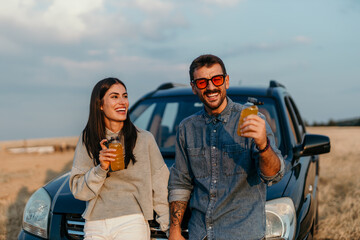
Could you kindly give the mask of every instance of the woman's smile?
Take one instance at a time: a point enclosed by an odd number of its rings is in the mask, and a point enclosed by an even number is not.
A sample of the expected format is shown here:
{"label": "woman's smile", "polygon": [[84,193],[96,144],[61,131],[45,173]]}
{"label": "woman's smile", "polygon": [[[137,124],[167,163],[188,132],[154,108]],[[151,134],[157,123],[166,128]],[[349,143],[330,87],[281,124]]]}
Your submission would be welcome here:
{"label": "woman's smile", "polygon": [[101,110],[103,111],[105,124],[107,128],[115,132],[116,132],[122,129],[123,124],[126,119],[129,105],[128,96],[127,92],[124,86],[120,84],[113,84],[105,94],[102,100]]}

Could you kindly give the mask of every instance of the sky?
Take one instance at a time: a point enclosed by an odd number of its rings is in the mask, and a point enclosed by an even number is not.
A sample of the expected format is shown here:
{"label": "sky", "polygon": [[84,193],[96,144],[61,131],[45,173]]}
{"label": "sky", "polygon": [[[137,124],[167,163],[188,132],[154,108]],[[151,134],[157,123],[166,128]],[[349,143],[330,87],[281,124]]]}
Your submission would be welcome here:
{"label": "sky", "polygon": [[202,54],[212,53],[223,59],[230,77],[230,85],[266,86],[272,78],[283,84],[292,95],[304,119],[309,123],[360,117],[360,105],[358,99],[360,91],[360,30],[360,0],[305,0],[301,1],[279,0],[128,0],[0,0],[0,140],[12,140],[70,136],[79,136],[87,121],[91,90],[96,83],[105,77],[117,77],[127,84],[130,105],[149,91],[166,82],[189,83],[188,68],[193,59]]}

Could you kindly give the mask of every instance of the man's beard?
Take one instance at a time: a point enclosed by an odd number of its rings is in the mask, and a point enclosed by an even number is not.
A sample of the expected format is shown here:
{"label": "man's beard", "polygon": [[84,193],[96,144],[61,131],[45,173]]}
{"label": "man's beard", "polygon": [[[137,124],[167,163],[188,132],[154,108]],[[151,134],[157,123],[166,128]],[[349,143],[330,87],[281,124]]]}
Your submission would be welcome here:
{"label": "man's beard", "polygon": [[[207,108],[212,109],[210,110],[215,110],[219,108],[221,106],[225,99],[226,98],[221,95],[221,91],[219,90],[208,90],[203,93],[203,100],[204,100],[203,102]],[[212,94],[213,93],[218,93],[220,97],[220,100],[218,104],[214,106],[215,105],[210,105],[208,101],[205,101],[205,100],[204,96],[208,94]]]}

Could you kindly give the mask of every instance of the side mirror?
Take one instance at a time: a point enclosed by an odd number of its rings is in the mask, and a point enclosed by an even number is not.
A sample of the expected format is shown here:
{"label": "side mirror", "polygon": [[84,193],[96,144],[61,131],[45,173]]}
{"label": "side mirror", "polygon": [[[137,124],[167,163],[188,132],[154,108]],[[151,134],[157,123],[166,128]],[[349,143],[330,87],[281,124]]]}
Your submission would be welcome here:
{"label": "side mirror", "polygon": [[329,153],[331,148],[330,143],[330,138],[327,136],[323,135],[309,134],[305,134],[303,140],[301,144],[294,148],[294,153],[296,157],[307,156],[315,155],[320,154]]}

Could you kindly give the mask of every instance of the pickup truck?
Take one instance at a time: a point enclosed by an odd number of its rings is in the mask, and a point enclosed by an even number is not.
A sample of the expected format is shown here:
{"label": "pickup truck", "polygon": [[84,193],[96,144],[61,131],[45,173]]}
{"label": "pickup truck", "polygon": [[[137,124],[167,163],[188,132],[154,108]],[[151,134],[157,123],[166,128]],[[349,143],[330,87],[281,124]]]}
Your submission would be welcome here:
{"label": "pickup truck", "polygon": [[[277,82],[272,80],[267,87],[248,87],[236,86],[228,88],[227,95],[234,101],[244,104],[249,97],[257,99],[259,110],[266,118],[274,133],[277,145],[285,159],[285,173],[283,179],[278,183],[268,187],[267,191],[266,214],[266,239],[312,239],[315,233],[318,215],[319,154],[330,152],[330,139],[326,136],[307,133],[304,122],[293,99],[284,86]],[[23,225],[18,237],[19,240],[58,239],[76,240],[84,237],[83,227],[85,222],[81,215],[85,208],[85,203],[74,198],[69,188],[69,173],[66,173],[37,190],[30,198],[24,210]],[[203,106],[198,97],[193,94],[190,87],[171,83],[165,83],[138,100],[130,109],[130,117],[136,126],[149,131],[154,135],[167,166],[171,167],[174,162],[175,154],[175,137],[178,125],[184,118],[200,110]],[[151,239],[167,239],[165,233],[161,232],[156,221],[150,221]],[[184,237],[187,237],[187,223],[192,209],[188,209],[185,215],[182,226]]]}

